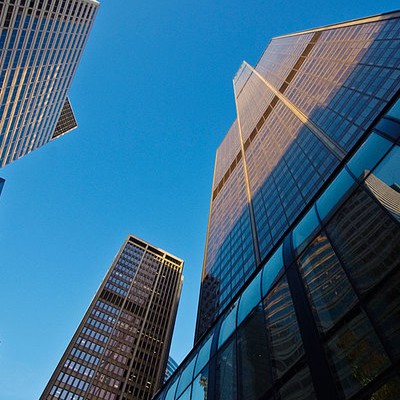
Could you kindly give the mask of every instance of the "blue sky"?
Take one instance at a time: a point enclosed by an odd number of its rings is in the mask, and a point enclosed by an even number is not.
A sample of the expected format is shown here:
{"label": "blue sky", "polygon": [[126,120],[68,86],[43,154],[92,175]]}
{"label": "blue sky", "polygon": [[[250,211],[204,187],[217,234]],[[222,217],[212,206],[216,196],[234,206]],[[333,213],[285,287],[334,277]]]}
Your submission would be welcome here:
{"label": "blue sky", "polygon": [[131,233],[185,260],[184,284],[172,347],[172,356],[179,362],[191,348],[197,308],[215,151],[235,117],[232,80],[243,59],[254,65],[272,37],[314,27],[393,10],[399,5],[397,1],[290,1],[225,0],[215,1],[106,1],[102,4],[70,93],[70,97],[79,125],[78,129],[0,170],[0,175],[7,180],[0,200],[0,243],[2,288],[0,295],[0,400],[34,400],[38,399],[127,233]]}

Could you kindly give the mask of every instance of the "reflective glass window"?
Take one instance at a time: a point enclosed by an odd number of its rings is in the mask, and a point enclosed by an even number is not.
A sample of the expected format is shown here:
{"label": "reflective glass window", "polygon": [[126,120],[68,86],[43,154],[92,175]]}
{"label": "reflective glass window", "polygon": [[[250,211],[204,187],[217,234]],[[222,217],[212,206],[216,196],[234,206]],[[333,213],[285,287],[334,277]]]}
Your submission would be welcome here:
{"label": "reflective glass window", "polygon": [[179,398],[179,400],[190,400],[191,398],[191,391],[192,387],[190,385]]}
{"label": "reflective glass window", "polygon": [[376,165],[393,144],[393,143],[384,138],[376,133],[372,133],[370,136],[363,144],[353,157],[349,160],[348,166],[355,176],[362,180],[365,178],[366,174],[368,174]]}
{"label": "reflective glass window", "polygon": [[311,239],[312,239],[316,232],[319,228],[319,222],[314,207],[310,209],[310,210],[299,223],[293,231],[293,245],[298,254],[300,253]]}
{"label": "reflective glass window", "polygon": [[212,343],[213,335],[211,335],[204,343],[200,349],[198,353],[198,355],[194,373],[194,375],[197,375],[204,367],[208,362],[210,358],[211,347]]}
{"label": "reflective glass window", "polygon": [[323,194],[317,201],[317,209],[321,219],[325,219],[332,210],[339,205],[340,201],[343,200],[344,196],[349,194],[350,189],[354,186],[355,188],[355,182],[346,170],[343,170],[327,189]]}
{"label": "reflective glass window", "polygon": [[233,337],[224,349],[217,354],[216,363],[216,375],[215,400],[237,400],[237,381],[236,360],[235,341],[235,337]]}
{"label": "reflective glass window", "polygon": [[197,353],[194,358],[189,362],[183,370],[180,377],[179,384],[177,390],[176,397],[178,397],[191,382],[193,378],[193,372],[195,364],[197,357]]}
{"label": "reflective glass window", "polygon": [[287,400],[311,400],[316,399],[316,397],[309,369],[307,366],[300,370],[291,378],[286,382],[285,382],[279,390],[280,398]]}
{"label": "reflective glass window", "polygon": [[173,400],[175,399],[175,395],[176,389],[178,384],[179,376],[178,376],[175,381],[171,383],[169,388],[165,397],[165,400]]}
{"label": "reflective glass window", "polygon": [[270,365],[267,333],[265,327],[265,321],[262,306],[258,305],[247,320],[241,325],[237,331],[238,379],[240,383],[239,390],[239,398],[245,400],[258,400],[272,384],[271,365]]}
{"label": "reflective glass window", "polygon": [[201,372],[195,379],[192,386],[193,387],[192,392],[192,400],[207,400],[208,381],[209,377],[208,376],[208,366],[201,371]]}
{"label": "reflective glass window", "polygon": [[369,315],[373,318],[374,322],[385,341],[387,349],[395,360],[400,360],[400,286],[400,270],[395,275],[386,280],[385,284],[379,288],[368,303]]}
{"label": "reflective glass window", "polygon": [[335,377],[337,384],[343,391],[346,398],[349,398],[373,380],[391,364],[372,326],[364,313],[360,314],[344,325],[336,334],[331,337],[326,346],[326,352],[330,363],[335,372]]}
{"label": "reflective glass window", "polygon": [[387,113],[386,115],[399,119],[400,119],[400,98],[391,108]]}
{"label": "reflective glass window", "polygon": [[283,259],[282,246],[280,246],[263,268],[262,275],[262,296],[265,297],[265,296],[283,268]]}
{"label": "reflective glass window", "polygon": [[236,302],[232,309],[225,318],[222,322],[219,334],[218,343],[218,348],[220,348],[223,344],[230,336],[234,331],[236,327],[236,325],[237,303]]}
{"label": "reflective glass window", "polygon": [[346,276],[342,267],[325,234],[321,233],[307,248],[300,257],[298,261],[301,273],[305,282],[308,296],[315,314],[317,323],[322,331],[326,331],[332,327],[337,321],[357,303],[357,298]]}
{"label": "reflective glass window", "polygon": [[261,272],[257,274],[257,275],[243,293],[240,300],[238,311],[237,324],[239,325],[246,317],[251,311],[261,300]]}
{"label": "reflective glass window", "polygon": [[376,197],[362,189],[358,188],[327,225],[326,230],[335,252],[338,256],[358,291],[365,292],[371,289],[400,264],[400,232],[398,224],[378,202]]}
{"label": "reflective glass window", "polygon": [[282,376],[289,368],[295,364],[304,353],[302,342],[293,304],[286,277],[284,277],[274,288],[263,301],[268,339],[270,350],[270,355],[272,366],[273,376],[278,378]]}

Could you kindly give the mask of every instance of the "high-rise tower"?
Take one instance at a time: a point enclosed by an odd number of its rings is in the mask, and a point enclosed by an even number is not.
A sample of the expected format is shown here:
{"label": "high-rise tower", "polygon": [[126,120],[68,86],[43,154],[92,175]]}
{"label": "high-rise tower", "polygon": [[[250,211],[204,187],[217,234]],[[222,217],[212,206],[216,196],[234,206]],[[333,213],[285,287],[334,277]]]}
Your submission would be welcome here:
{"label": "high-rise tower", "polygon": [[5,165],[19,158],[77,126],[67,95],[70,87],[98,9],[99,3],[95,0],[17,0],[15,1],[0,1],[0,167]]}
{"label": "high-rise tower", "polygon": [[234,79],[237,118],[217,151],[198,315],[195,346],[155,398],[161,400],[389,400],[400,399],[400,173],[400,11],[273,38],[255,67],[244,62]]}
{"label": "high-rise tower", "polygon": [[84,317],[41,396],[41,400],[58,399],[70,399],[141,400],[150,399],[155,390],[163,381],[177,308],[181,290],[183,261],[135,237],[130,234],[121,248],[92,301]]}
{"label": "high-rise tower", "polygon": [[293,224],[360,141],[388,103],[395,97],[400,87],[399,70],[399,13],[383,15],[279,37],[272,39],[255,67],[244,62],[233,80],[237,113],[237,117],[217,151],[208,231],[197,325],[196,338],[203,333],[238,292],[246,281],[270,254]]}

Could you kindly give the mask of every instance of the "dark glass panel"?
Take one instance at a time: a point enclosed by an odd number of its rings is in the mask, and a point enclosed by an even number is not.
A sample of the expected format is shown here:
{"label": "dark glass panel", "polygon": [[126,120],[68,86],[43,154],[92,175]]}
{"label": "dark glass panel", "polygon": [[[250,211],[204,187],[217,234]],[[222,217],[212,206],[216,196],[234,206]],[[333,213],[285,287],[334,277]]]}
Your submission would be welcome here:
{"label": "dark glass panel", "polygon": [[266,320],[268,337],[270,348],[270,355],[272,363],[272,368],[274,377],[280,377],[304,354],[304,350],[292,301],[287,281],[285,276],[263,301]]}
{"label": "dark glass panel", "polygon": [[216,381],[215,400],[235,400],[237,397],[237,380],[236,361],[235,340],[234,336],[227,346],[217,355],[216,364]]}
{"label": "dark glass panel", "polygon": [[193,379],[193,372],[197,357],[196,353],[192,360],[188,363],[182,372],[181,375],[176,393],[176,397],[178,397],[191,382]]}
{"label": "dark glass panel", "polygon": [[325,234],[321,233],[308,247],[298,260],[300,270],[306,285],[307,293],[310,299],[317,323],[322,331],[327,331],[357,302],[357,298],[330,244]]}
{"label": "dark glass panel", "polygon": [[245,400],[257,400],[272,384],[271,370],[269,356],[269,350],[267,344],[267,333],[265,329],[265,321],[262,307],[259,304],[244,324],[237,330],[238,350],[237,348],[239,369],[238,373],[240,386],[239,398]]}
{"label": "dark glass panel", "polygon": [[376,391],[367,399],[371,400],[389,400],[400,399],[400,380],[398,376],[393,376],[395,377],[392,377],[388,380]]}
{"label": "dark glass panel", "polygon": [[400,270],[394,276],[390,277],[388,281],[381,287],[380,286],[373,298],[368,303],[368,307],[372,317],[381,334],[385,340],[387,347],[391,354],[396,360],[400,360],[400,278]]}
{"label": "dark glass panel", "polygon": [[203,369],[203,370],[195,379],[192,386],[193,387],[192,392],[192,400],[207,400],[208,382],[209,382],[208,373],[208,367],[207,367]]}
{"label": "dark glass panel", "polygon": [[362,312],[350,321],[344,326],[327,342],[326,349],[330,363],[336,374],[337,385],[342,388],[346,398],[350,397],[377,377],[390,363],[388,358],[371,324],[365,314]]}
{"label": "dark glass panel", "polygon": [[352,195],[326,227],[329,238],[337,255],[343,263],[345,268],[352,278],[354,283],[362,293],[372,288],[386,276],[391,270],[400,265],[400,231],[399,226],[374,198],[359,187]]}
{"label": "dark glass panel", "polygon": [[397,100],[397,101],[391,108],[387,113],[386,115],[390,116],[394,118],[400,119],[400,99]]}
{"label": "dark glass panel", "polygon": [[295,375],[280,388],[279,392],[281,400],[312,400],[316,398],[312,381],[310,374],[309,368],[306,366],[295,374]]}

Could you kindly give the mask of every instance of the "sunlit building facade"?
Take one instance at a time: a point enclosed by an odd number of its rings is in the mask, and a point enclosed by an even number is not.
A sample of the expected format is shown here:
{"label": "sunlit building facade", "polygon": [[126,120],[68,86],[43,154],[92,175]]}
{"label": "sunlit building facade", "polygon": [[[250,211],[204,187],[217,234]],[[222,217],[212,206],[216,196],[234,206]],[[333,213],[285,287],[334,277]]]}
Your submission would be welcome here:
{"label": "sunlit building facade", "polygon": [[196,332],[195,346],[154,400],[310,400],[390,400],[400,398],[400,148],[400,11],[274,38],[254,68],[244,62],[234,79],[237,117],[217,151]]}
{"label": "sunlit building facade", "polygon": [[46,387],[40,399],[83,400],[143,400],[150,399],[155,390],[163,383],[167,364],[169,350],[182,284],[182,275],[183,261],[168,253],[130,234],[121,248],[92,301],[84,317]]}
{"label": "sunlit building facade", "polygon": [[19,0],[14,1],[2,0],[0,4],[0,167],[17,159],[69,131],[77,126],[67,95],[96,15],[99,4],[96,0],[45,0],[41,1]]}

